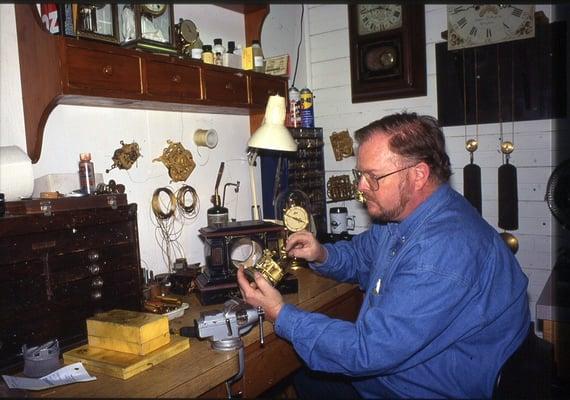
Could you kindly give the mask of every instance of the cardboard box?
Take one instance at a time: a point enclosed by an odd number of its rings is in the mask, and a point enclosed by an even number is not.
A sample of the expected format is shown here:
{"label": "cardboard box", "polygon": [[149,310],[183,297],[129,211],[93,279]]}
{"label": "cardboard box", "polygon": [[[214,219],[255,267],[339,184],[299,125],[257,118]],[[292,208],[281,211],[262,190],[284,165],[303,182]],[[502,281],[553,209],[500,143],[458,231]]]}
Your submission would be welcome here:
{"label": "cardboard box", "polygon": [[[62,194],[66,194],[74,191],[80,188],[79,176],[78,173],[61,173],[57,174],[50,174],[34,179],[34,187],[32,197],[35,198],[39,198],[41,192],[58,192]],[[95,173],[95,184],[103,183],[103,173]]]}
{"label": "cardboard box", "polygon": [[90,346],[116,351],[134,354],[143,355],[147,354],[169,343],[170,341],[168,318],[160,315],[133,311],[115,309],[107,312],[96,314],[94,317],[87,319],[88,342]]}

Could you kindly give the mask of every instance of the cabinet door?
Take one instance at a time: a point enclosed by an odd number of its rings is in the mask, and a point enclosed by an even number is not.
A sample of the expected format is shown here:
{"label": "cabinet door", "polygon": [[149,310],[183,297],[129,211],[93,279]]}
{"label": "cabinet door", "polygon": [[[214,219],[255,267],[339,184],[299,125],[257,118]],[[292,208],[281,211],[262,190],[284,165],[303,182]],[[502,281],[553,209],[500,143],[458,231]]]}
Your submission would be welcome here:
{"label": "cabinet door", "polygon": [[273,77],[256,75],[257,74],[251,74],[251,94],[252,104],[265,108],[269,97],[273,95],[278,95],[287,98],[287,81],[283,79]]}
{"label": "cabinet door", "polygon": [[85,95],[112,96],[123,98],[127,95],[142,95],[140,60],[138,56],[125,53],[115,53],[103,51],[96,48],[88,48],[72,46],[67,46],[66,58],[67,88],[66,92]]}
{"label": "cabinet door", "polygon": [[204,87],[205,99],[214,103],[221,103],[225,105],[248,105],[247,86],[247,75],[242,71],[230,73],[226,71],[204,68]]}
{"label": "cabinet door", "polygon": [[200,100],[202,96],[200,77],[200,68],[197,66],[192,66],[180,65],[169,62],[153,61],[146,61],[147,92],[149,96],[155,96],[170,99],[191,100]]}

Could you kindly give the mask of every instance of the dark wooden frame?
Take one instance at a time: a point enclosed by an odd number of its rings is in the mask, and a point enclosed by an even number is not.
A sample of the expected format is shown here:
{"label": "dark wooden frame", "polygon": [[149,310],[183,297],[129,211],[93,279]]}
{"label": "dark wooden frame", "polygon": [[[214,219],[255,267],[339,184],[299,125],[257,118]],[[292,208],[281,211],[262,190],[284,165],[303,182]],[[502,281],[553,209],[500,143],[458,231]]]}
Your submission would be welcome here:
{"label": "dark wooden frame", "polygon": [[[402,4],[403,19],[401,28],[388,31],[359,36],[357,30],[357,4],[348,4],[349,36],[352,102],[354,103],[420,96],[427,95],[426,72],[425,12],[424,5],[410,4]],[[373,77],[365,77],[359,72],[362,61],[362,48],[376,43],[380,45],[387,42],[399,42],[401,46],[401,73],[384,77],[377,76]]]}

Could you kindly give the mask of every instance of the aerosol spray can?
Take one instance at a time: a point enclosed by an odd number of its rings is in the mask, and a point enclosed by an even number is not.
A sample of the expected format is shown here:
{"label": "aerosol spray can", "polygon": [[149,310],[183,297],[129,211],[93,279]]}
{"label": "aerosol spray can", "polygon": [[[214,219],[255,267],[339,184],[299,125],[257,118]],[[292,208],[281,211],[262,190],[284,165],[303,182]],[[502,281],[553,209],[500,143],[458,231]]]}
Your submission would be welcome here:
{"label": "aerosol spray can", "polygon": [[300,91],[301,111],[301,128],[314,128],[314,119],[313,98],[313,94],[308,88],[304,88]]}
{"label": "aerosol spray can", "polygon": [[296,87],[292,86],[289,90],[289,110],[287,122],[287,127],[301,127],[301,118],[300,109],[301,105],[300,98],[300,92]]}
{"label": "aerosol spray can", "polygon": [[80,153],[79,170],[79,176],[80,186],[80,190],[86,194],[93,194],[95,191],[95,179],[94,166],[91,160],[91,153]]}

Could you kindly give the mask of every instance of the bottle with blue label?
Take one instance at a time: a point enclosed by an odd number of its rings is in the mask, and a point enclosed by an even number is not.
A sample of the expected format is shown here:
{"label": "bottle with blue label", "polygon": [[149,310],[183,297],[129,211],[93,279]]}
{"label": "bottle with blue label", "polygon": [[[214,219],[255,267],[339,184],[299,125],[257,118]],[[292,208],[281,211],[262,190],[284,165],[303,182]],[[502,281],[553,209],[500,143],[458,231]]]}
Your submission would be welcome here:
{"label": "bottle with blue label", "polygon": [[300,96],[301,108],[300,112],[301,118],[301,128],[314,128],[314,116],[313,97],[313,93],[307,88],[303,88],[300,92]]}

